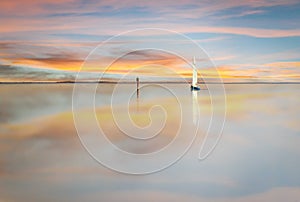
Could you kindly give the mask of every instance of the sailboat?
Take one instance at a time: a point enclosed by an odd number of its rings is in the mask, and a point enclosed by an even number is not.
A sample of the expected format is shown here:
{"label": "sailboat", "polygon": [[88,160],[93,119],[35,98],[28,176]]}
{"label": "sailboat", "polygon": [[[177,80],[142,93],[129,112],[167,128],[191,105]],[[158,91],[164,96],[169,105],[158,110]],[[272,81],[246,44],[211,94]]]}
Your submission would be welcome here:
{"label": "sailboat", "polygon": [[194,56],[193,61],[193,74],[192,81],[191,90],[194,91],[199,91],[200,89],[201,88],[197,86],[197,74],[196,61]]}

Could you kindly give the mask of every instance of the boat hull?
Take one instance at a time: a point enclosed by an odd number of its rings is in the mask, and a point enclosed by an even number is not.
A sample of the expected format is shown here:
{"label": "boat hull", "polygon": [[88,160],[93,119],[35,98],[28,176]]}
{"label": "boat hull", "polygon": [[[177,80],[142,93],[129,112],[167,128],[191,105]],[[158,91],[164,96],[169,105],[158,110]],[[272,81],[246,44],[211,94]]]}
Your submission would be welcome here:
{"label": "boat hull", "polygon": [[191,90],[194,91],[199,91],[200,89],[200,87],[191,85]]}

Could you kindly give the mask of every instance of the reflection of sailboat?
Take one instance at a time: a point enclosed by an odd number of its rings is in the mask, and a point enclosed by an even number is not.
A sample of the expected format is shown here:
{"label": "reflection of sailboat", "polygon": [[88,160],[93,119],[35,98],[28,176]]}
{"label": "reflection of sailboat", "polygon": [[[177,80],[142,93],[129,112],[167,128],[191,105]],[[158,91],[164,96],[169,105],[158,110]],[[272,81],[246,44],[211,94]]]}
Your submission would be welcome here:
{"label": "reflection of sailboat", "polygon": [[194,90],[198,90],[196,91],[200,90],[200,87],[197,86],[197,74],[196,61],[194,56],[193,65],[193,73],[192,82],[191,89],[192,91]]}
{"label": "reflection of sailboat", "polygon": [[192,98],[193,106],[192,104],[193,114],[193,122],[196,126],[198,119],[198,115],[199,111],[198,106],[198,96],[196,91],[192,91]]}

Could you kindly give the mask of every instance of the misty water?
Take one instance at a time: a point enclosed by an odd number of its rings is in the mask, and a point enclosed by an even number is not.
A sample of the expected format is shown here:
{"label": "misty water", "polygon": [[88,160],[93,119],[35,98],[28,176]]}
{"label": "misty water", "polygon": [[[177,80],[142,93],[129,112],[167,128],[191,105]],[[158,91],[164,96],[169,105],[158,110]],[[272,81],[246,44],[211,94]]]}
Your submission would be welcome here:
{"label": "misty water", "polygon": [[[75,124],[72,109],[73,84],[28,84],[24,85],[14,84],[7,85],[3,84],[0,89],[0,201],[184,201],[297,201],[300,197],[300,177],[299,173],[300,163],[300,112],[300,95],[299,84],[225,84],[226,96],[212,86],[213,94],[204,85],[200,92],[191,92],[187,84],[141,85],[138,95],[133,84],[125,84],[117,86],[113,84],[100,84],[94,93],[88,84],[80,84],[80,97],[73,97],[80,100],[73,109],[79,119],[81,126]],[[78,135],[75,127],[83,127],[83,135],[100,154],[116,160],[122,170],[140,168],[154,170],[156,165],[168,159],[174,159],[193,140],[191,146],[181,159],[162,171],[146,175],[130,175],[116,172],[100,164],[87,152]],[[154,152],[166,147],[178,134],[181,138],[177,145],[155,161],[143,164],[118,157],[105,143],[96,141],[90,134],[98,133],[93,124],[94,117],[102,131],[115,147],[130,153],[143,154]],[[224,115],[226,111],[225,125],[219,142],[205,160],[198,159],[200,149],[207,135],[216,142]],[[128,136],[149,138],[146,142]],[[226,105],[221,101],[226,98]],[[199,126],[197,132],[194,126]]]}

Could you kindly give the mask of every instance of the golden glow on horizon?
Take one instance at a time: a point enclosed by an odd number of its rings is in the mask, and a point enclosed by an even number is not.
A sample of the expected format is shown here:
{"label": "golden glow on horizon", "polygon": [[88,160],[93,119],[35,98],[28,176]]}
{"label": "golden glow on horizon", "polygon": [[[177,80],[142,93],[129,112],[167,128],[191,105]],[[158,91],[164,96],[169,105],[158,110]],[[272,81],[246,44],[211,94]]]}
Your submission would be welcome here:
{"label": "golden glow on horizon", "polygon": [[[300,62],[276,62],[262,65],[261,64],[260,68],[244,68],[237,66],[220,66],[216,69],[212,68],[205,68],[199,69],[199,77],[210,78],[237,79],[251,79],[256,78],[260,79],[273,78],[283,78],[300,79],[300,71],[296,69],[300,67]],[[151,61],[135,61],[131,63],[129,62],[119,62],[110,66],[105,73],[116,74],[120,74],[118,75],[126,74],[133,70],[139,74],[146,75],[169,76],[173,76],[163,69],[165,68],[170,68],[183,77],[188,78],[192,77],[192,73],[190,68],[184,67],[182,63],[176,64],[172,64],[161,60],[159,65],[153,65]],[[26,59],[22,59],[18,61],[12,63],[18,65],[31,66],[29,67],[40,69],[46,68],[49,69],[76,72],[80,70],[83,61],[77,60],[55,61],[51,60],[39,61]],[[89,72],[99,72],[104,71],[107,67],[101,67],[95,64],[94,66],[85,67],[80,71]],[[148,68],[143,68],[139,71],[138,69],[146,65]],[[261,73],[265,73],[264,75],[260,75]]]}

